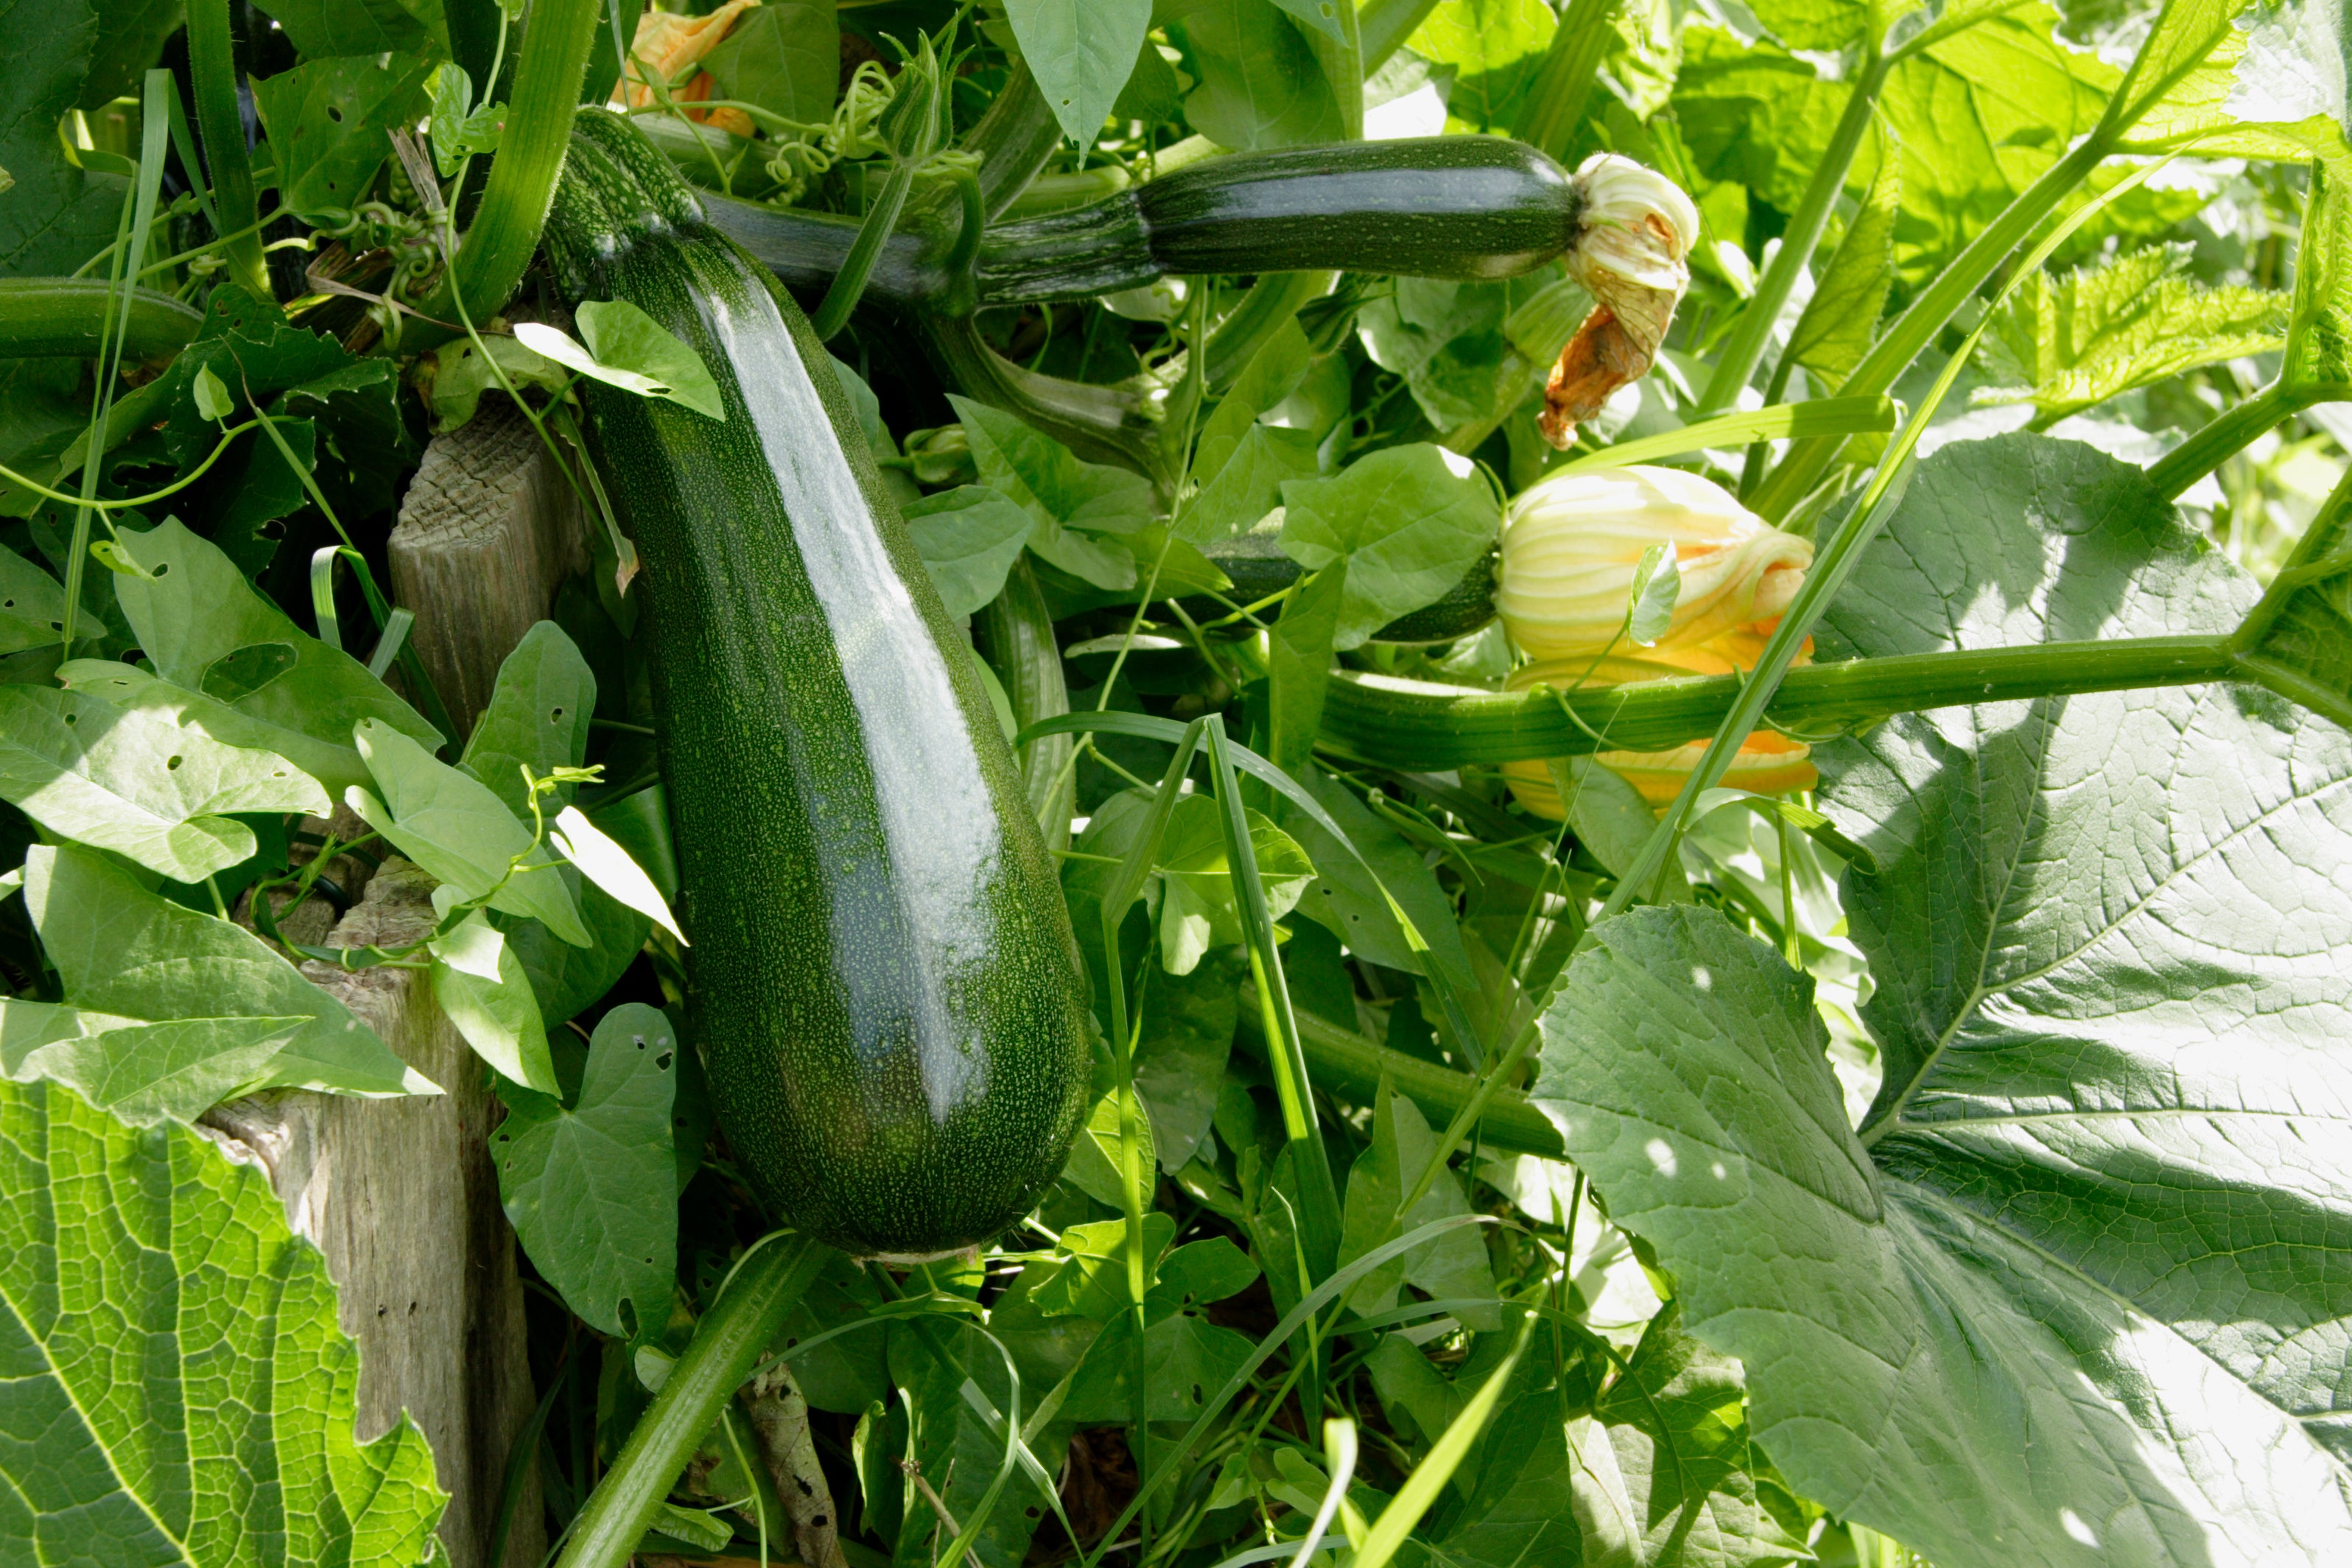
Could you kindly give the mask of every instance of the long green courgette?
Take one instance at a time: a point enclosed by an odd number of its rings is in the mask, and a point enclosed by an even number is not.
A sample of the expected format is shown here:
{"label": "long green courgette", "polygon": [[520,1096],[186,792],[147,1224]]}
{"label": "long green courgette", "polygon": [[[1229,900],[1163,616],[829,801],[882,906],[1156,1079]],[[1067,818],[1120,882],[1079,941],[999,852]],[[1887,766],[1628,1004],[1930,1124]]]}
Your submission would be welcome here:
{"label": "long green courgette", "polygon": [[644,624],[682,886],[677,908],[691,941],[689,1007],[722,1130],[763,1202],[793,1228],[860,1255],[929,1256],[982,1241],[1020,1218],[1058,1172],[1081,1114],[1087,1075],[1085,981],[1055,872],[990,704],[876,471],[851,409],[802,312],[759,265],[706,225],[698,201],[663,157],[617,117],[583,111],[546,242],[555,276],[569,300],[625,298],[693,347],[722,392],[725,420],[583,382],[599,473],[643,558]]}
{"label": "long green courgette", "polygon": [[[1210,159],[1085,206],[989,227],[975,261],[978,307],[1087,298],[1180,275],[1340,270],[1460,279],[1496,278],[1527,272],[1565,253],[1576,236],[1580,204],[1568,173],[1539,151],[1499,137],[1455,136],[1298,148]],[[813,298],[828,285],[856,232],[856,219],[709,198],[709,218],[802,295]],[[934,203],[897,229],[867,287],[875,299],[903,305],[931,306],[949,293],[944,261],[955,240],[955,219],[946,204]]]}

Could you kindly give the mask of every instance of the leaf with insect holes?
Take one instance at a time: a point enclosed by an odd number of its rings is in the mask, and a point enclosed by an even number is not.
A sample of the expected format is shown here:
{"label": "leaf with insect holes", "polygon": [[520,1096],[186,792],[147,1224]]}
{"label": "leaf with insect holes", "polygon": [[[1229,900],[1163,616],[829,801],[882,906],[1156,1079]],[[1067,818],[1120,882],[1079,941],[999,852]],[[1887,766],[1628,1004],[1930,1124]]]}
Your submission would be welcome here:
{"label": "leaf with insect holes", "polygon": [[619,903],[656,922],[684,945],[688,944],[660,891],[625,850],[597,828],[578,808],[566,806],[549,832],[550,841],[593,883]]}
{"label": "leaf with insect holes", "polygon": [[323,218],[354,210],[392,150],[386,131],[414,122],[426,107],[426,81],[434,68],[429,58],[395,53],[317,58],[250,84],[254,100],[278,157],[279,201],[292,213]]}
{"label": "leaf with insect holes", "polygon": [[[552,621],[535,622],[501,664],[489,703],[476,725],[457,767],[484,784],[522,821],[530,818],[523,769],[542,779],[559,768],[582,765],[596,699],[595,677],[575,644]],[[569,805],[575,787],[559,783],[541,804]]]}
{"label": "leaf with insect holes", "polygon": [[227,814],[240,812],[306,812],[323,816],[331,804],[325,789],[281,756],[221,744],[190,724],[185,712],[151,686],[121,708],[85,693],[12,685],[0,686],[0,795],[56,834],[120,853],[179,882],[197,883],[253,855],[257,844],[251,830]]}
{"label": "leaf with insect holes", "polygon": [[575,317],[587,347],[558,329],[541,323],[518,323],[514,336],[531,350],[578,372],[642,396],[667,398],[716,421],[726,417],[717,386],[696,351],[636,307],[625,301],[587,301],[579,306]]}
{"label": "leaf with insect holes", "polygon": [[670,1127],[679,1049],[667,1019],[658,1009],[631,1002],[608,1011],[593,1033],[579,1093],[572,1104],[505,1082],[495,1085],[510,1113],[492,1137],[502,1202],[528,1256],[577,1314],[603,1333],[618,1336],[667,1322],[676,1276],[677,1176]]}
{"label": "leaf with insect holes", "polygon": [[[64,621],[64,590],[55,578],[14,552],[0,547],[0,656],[38,647],[59,644]],[[76,632],[81,636],[98,635],[102,628],[85,608],[77,617]]]}
{"label": "leaf with insect holes", "polygon": [[[115,593],[141,648],[163,680],[184,691],[173,700],[217,699],[192,722],[226,744],[265,749],[282,755],[334,791],[368,777],[351,742],[353,724],[373,720],[431,747],[441,744],[439,733],[353,657],[307,634],[252,585],[217,547],[169,518],[148,533],[124,529],[116,541],[147,575],[115,579]],[[133,665],[81,660],[59,673],[84,676],[68,682],[122,705],[119,692],[153,678]]]}

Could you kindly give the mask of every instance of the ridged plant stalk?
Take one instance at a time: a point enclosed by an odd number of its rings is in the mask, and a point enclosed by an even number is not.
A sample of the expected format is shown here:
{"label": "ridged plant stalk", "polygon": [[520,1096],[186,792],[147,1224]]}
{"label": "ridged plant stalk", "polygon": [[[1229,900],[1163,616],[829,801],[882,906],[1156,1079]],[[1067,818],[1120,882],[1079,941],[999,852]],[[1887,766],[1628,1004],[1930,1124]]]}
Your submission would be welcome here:
{"label": "ridged plant stalk", "polygon": [[[1696,677],[1571,691],[1538,690],[1508,694],[1474,693],[1346,673],[1330,677],[1319,738],[1324,748],[1360,761],[1422,771],[1591,753],[1602,749],[1663,751],[1713,735],[1747,686],[1739,675]],[[1762,715],[1771,724],[1799,733],[1853,727],[1903,712],[2068,695],[2252,678],[2237,663],[2229,636],[2190,636],[2041,644],[1891,656],[1804,666],[1789,671]]]}
{"label": "ridged plant stalk", "polygon": [[1626,0],[1571,0],[1558,25],[1511,131],[1516,137],[1556,159],[1565,160],[1590,103],[1601,63],[1614,35],[1613,26]]}
{"label": "ridged plant stalk", "polygon": [[431,348],[459,334],[460,329],[436,324],[459,321],[459,299],[467,316],[478,324],[504,306],[513,294],[535,253],[561,174],[585,75],[588,55],[603,17],[599,0],[537,0],[522,37],[507,123],[479,205],[442,282],[406,326],[399,342],[403,351]]}
{"label": "ridged plant stalk", "polygon": [[1729,409],[1753,377],[1798,277],[1811,261],[1872,121],[1878,97],[1895,61],[1874,45],[1868,46],[1843,111],[1825,152],[1783,235],[1780,248],[1729,338],[1717,354],[1716,368],[1701,397],[1701,414]]}
{"label": "ridged plant stalk", "polygon": [[[97,356],[110,316],[121,318],[121,301],[106,278],[38,277],[0,280],[0,360],[45,357],[84,359]],[[142,288],[132,291],[126,318],[119,319],[119,349],[125,360],[135,362],[173,353],[192,340],[202,322],[201,312],[171,296]]]}
{"label": "ridged plant stalk", "polygon": [[222,246],[230,278],[262,298],[273,298],[257,224],[258,207],[240,108],[228,0],[189,0],[186,9],[186,29],[194,105],[213,196],[224,232],[232,235]]}
{"label": "ridged plant stalk", "polygon": [[752,1373],[789,1314],[832,1255],[830,1249],[799,1236],[782,1236],[756,1248],[739,1264],[616,1458],[572,1523],[558,1568],[624,1568],[659,1513],[662,1503],[727,1403]]}

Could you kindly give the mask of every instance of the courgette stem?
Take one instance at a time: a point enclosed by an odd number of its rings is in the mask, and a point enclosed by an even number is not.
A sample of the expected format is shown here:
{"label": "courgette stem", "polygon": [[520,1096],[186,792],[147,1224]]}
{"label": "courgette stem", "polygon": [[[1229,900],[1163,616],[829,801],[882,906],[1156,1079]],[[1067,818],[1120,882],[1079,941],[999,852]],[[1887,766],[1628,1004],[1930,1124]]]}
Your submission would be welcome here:
{"label": "courgette stem", "polygon": [[1614,26],[1626,0],[1572,0],[1561,16],[1528,90],[1512,133],[1554,158],[1565,158],[1581,123],[1607,48],[1617,40]]}
{"label": "courgette stem", "polygon": [[274,298],[257,223],[258,208],[244,128],[227,0],[191,0],[185,12],[191,84],[198,129],[216,209],[230,238],[221,246],[232,279],[262,299]]}
{"label": "courgette stem", "polygon": [[1870,43],[1843,115],[1785,233],[1780,247],[1721,352],[1702,399],[1701,414],[1729,409],[1754,375],[1797,279],[1810,263],[1874,117],[1875,104],[1894,62],[1874,43]]}
{"label": "courgette stem", "polygon": [[2168,498],[2176,499],[2198,481],[2267,432],[2302,410],[2322,402],[2352,400],[2352,386],[2335,383],[2290,385],[2281,382],[2221,413],[2146,470],[2150,482]]}
{"label": "courgette stem", "polygon": [[[2111,143],[2095,131],[2057,162],[2019,196],[1941,272],[1885,331],[1837,390],[1840,396],[1883,394],[2004,260],[2106,156]],[[1833,436],[1801,439],[1759,486],[1749,503],[1757,513],[1775,522],[1784,519],[1822,477],[1846,437]]]}
{"label": "courgette stem", "polygon": [[977,176],[985,210],[991,221],[1002,215],[1041,172],[1060,142],[1061,131],[1051,109],[1025,62],[1015,62],[1004,86],[964,138],[963,148],[982,155]]}
{"label": "courgette stem", "polygon": [[1002,358],[982,339],[971,319],[925,318],[921,324],[926,345],[952,384],[981,402],[1013,412],[1090,461],[1115,463],[1142,474],[1164,488],[1172,481],[1160,450],[1160,425],[1139,394],[1125,389],[1068,381],[1032,372]]}
{"label": "courgette stem", "polygon": [[[110,286],[105,277],[0,279],[0,360],[39,357],[89,358],[98,355],[110,310],[120,308],[119,296],[110,307]],[[202,324],[202,312],[169,296],[145,288],[132,292],[128,321],[119,344],[124,357],[134,361],[166,355],[185,346]]]}
{"label": "courgette stem", "polygon": [[[1688,678],[1564,693],[1549,690],[1497,695],[1342,672],[1330,677],[1319,738],[1324,749],[1370,764],[1423,771],[1585,754],[1600,749],[1590,732],[1606,736],[1610,749],[1657,752],[1709,737],[1729,712],[1743,685],[1738,676]],[[2226,636],[2194,636],[2039,644],[1893,656],[1804,666],[1788,672],[1766,713],[1769,721],[1799,732],[1863,725],[1901,712],[2051,696],[2245,678]]]}
{"label": "courgette stem", "polygon": [[1363,76],[1371,75],[1397,51],[1436,7],[1438,0],[1367,0],[1358,13],[1360,66]]}
{"label": "courgette stem", "polygon": [[459,320],[458,297],[473,320],[486,320],[509,300],[536,251],[562,170],[585,75],[588,55],[603,18],[599,0],[536,0],[524,35],[515,72],[514,95],[482,199],[450,267],[429,299],[405,325],[399,344],[404,352],[431,348],[460,334],[436,322]]}
{"label": "courgette stem", "polygon": [[[1433,1125],[1444,1126],[1468,1103],[1479,1082],[1475,1077],[1391,1049],[1307,1010],[1296,1011],[1299,1042],[1316,1086],[1359,1103],[1370,1103],[1384,1076],[1423,1111]],[[1557,1129],[1518,1090],[1499,1087],[1492,1094],[1477,1124],[1482,1143],[1496,1150],[1562,1158],[1564,1151]],[[1240,994],[1240,1028],[1236,1042],[1264,1059],[1267,1047],[1255,986],[1244,986]]]}
{"label": "courgette stem", "polygon": [[791,1312],[831,1257],[831,1249],[800,1236],[782,1236],[754,1249],[740,1263],[642,1416],[618,1456],[578,1515],[558,1568],[623,1568],[656,1517],[663,1501],[730,1398],[750,1375]]}

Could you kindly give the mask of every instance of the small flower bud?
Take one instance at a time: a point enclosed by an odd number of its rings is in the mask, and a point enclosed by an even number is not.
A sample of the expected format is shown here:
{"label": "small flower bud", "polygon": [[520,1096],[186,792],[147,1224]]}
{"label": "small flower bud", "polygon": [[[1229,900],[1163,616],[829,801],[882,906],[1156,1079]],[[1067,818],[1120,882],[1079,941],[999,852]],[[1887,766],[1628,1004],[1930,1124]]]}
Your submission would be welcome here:
{"label": "small flower bud", "polygon": [[[1536,677],[1549,684],[1613,683],[1640,675],[1552,667],[1580,658],[1588,663],[1608,650],[1612,660],[1640,661],[1777,619],[1793,598],[1814,553],[1811,541],[1772,528],[1721,487],[1698,476],[1663,467],[1637,465],[1561,474],[1540,481],[1512,502],[1503,535],[1496,604],[1514,643],[1548,673]],[[1622,636],[1636,570],[1652,545],[1671,544],[1682,585],[1667,631],[1649,655]],[[1678,665],[1674,674],[1702,673]]]}
{"label": "small flower bud", "polygon": [[1644,374],[1654,361],[1690,277],[1686,258],[1699,234],[1698,214],[1687,194],[1664,176],[1616,153],[1595,153],[1572,177],[1583,202],[1579,237],[1566,260],[1570,272],[1594,297],[1595,308],[1564,350],[1547,383],[1538,428],[1551,445],[1563,450],[1571,444],[1576,424],[1598,413],[1612,392]]}

